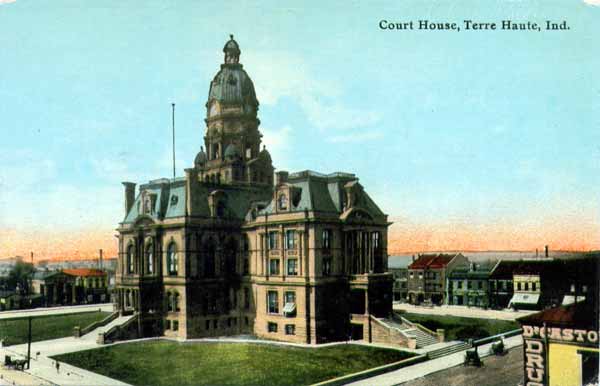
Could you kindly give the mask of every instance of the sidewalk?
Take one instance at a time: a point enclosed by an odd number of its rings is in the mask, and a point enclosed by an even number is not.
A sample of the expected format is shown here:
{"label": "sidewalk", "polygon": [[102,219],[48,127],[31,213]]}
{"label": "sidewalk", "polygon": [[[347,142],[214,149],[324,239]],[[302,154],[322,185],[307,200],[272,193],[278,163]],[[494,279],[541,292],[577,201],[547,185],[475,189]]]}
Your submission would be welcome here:
{"label": "sidewalk", "polygon": [[[80,338],[68,337],[31,343],[31,368],[23,372],[0,368],[0,375],[6,373],[9,380],[8,384],[12,386],[12,381],[19,385],[39,384],[72,385],[123,385],[127,385],[126,383],[61,362],[57,372],[56,362],[50,357],[66,353],[104,347],[95,343],[98,333],[103,332],[114,325],[122,323],[132,316],[119,317],[107,325],[96,329]],[[27,344],[16,345],[0,348],[0,357],[4,359],[4,355],[10,355],[14,357],[27,358]],[[39,357],[35,354],[40,351]],[[1,386],[4,380],[0,379]]]}
{"label": "sidewalk", "polygon": [[[348,385],[359,386],[391,386],[400,384],[423,377],[429,374],[451,368],[463,364],[464,360],[465,350],[450,355],[420,363],[394,371],[374,377],[351,383]],[[505,347],[508,349],[519,346],[523,344],[522,336],[518,335],[505,339]],[[482,358],[489,355],[491,343],[478,347],[478,352]]]}
{"label": "sidewalk", "polygon": [[513,320],[517,318],[535,313],[540,311],[515,311],[506,309],[504,310],[487,310],[475,307],[459,306],[454,306],[446,305],[430,307],[417,306],[405,303],[393,303],[393,309],[397,311],[405,311],[411,313],[434,315],[466,317],[490,319]]}
{"label": "sidewalk", "polygon": [[99,310],[107,312],[113,312],[114,308],[113,303],[100,303],[102,304],[79,305],[73,306],[51,307],[36,308],[32,309],[4,311],[0,312],[0,319],[7,319],[32,316],[59,315],[64,314],[98,311]]}

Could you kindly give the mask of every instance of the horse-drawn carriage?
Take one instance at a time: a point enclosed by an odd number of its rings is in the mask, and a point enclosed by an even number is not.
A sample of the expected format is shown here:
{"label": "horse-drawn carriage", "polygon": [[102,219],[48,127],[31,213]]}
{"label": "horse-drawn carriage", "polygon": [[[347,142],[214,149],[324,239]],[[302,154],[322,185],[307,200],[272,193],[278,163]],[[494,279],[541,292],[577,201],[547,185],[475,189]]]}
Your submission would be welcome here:
{"label": "horse-drawn carriage", "polygon": [[25,366],[27,363],[27,359],[12,359],[10,355],[5,355],[5,357],[4,366],[8,368],[14,368],[14,369],[23,371]]}

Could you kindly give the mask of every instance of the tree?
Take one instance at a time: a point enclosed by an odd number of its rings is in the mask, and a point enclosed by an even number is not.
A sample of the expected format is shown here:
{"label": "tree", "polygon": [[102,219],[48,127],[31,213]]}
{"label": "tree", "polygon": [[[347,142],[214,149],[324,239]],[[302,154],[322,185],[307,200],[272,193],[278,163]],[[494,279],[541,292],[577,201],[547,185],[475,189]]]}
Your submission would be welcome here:
{"label": "tree", "polygon": [[7,280],[8,288],[17,290],[17,288],[21,290],[23,294],[28,294],[30,290],[30,284],[34,271],[33,264],[20,261],[17,261],[16,263],[9,272],[8,278]]}

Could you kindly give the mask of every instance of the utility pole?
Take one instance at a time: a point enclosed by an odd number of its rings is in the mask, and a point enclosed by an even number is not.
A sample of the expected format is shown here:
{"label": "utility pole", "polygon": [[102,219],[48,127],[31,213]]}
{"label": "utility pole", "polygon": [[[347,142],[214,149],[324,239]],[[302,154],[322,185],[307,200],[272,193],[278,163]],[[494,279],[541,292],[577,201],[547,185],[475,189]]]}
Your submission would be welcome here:
{"label": "utility pole", "polygon": [[30,315],[28,318],[28,338],[27,357],[27,368],[29,371],[30,367],[31,351],[32,331],[32,318]]}
{"label": "utility pole", "polygon": [[173,155],[173,177],[175,180],[176,174],[175,159],[175,103],[172,103],[172,135]]}

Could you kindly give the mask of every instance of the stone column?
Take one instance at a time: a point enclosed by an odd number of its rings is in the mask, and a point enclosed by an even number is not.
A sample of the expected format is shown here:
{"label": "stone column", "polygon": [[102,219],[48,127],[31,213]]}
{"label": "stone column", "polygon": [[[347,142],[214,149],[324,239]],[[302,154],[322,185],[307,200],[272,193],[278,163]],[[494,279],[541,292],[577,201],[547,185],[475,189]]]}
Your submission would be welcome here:
{"label": "stone column", "polygon": [[74,282],[72,285],[72,304],[76,304],[77,302],[77,298],[76,293],[77,295],[76,286]]}

